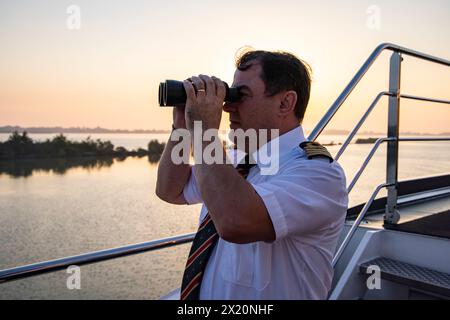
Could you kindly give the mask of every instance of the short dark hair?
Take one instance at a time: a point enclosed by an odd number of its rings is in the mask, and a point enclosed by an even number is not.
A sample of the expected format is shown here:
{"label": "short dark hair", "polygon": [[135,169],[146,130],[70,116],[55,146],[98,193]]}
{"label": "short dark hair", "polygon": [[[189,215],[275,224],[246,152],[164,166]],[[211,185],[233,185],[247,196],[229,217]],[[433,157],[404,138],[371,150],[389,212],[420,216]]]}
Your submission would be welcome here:
{"label": "short dark hair", "polygon": [[297,102],[295,108],[295,116],[302,122],[310,98],[311,82],[311,67],[305,62],[298,58],[293,54],[282,51],[274,51],[252,50],[245,49],[242,53],[237,55],[236,62],[236,68],[241,71],[245,71],[251,67],[251,62],[254,61],[258,62],[262,68],[261,78],[265,85],[265,95],[272,96],[286,90],[294,90],[297,94]]}

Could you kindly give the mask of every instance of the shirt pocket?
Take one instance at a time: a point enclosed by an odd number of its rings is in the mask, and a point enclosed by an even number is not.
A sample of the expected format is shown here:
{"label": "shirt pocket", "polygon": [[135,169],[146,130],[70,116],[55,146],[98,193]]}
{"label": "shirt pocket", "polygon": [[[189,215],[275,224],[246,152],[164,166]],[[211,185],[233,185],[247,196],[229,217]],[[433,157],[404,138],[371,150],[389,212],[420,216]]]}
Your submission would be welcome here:
{"label": "shirt pocket", "polygon": [[252,287],[254,268],[254,251],[253,244],[235,244],[227,242],[221,239],[220,244],[222,247],[221,263],[221,275],[223,279],[232,283],[245,286]]}
{"label": "shirt pocket", "polygon": [[254,255],[254,262],[253,285],[254,288],[260,291],[266,288],[269,283],[270,283],[272,274],[272,244],[267,243],[263,242],[259,242],[254,244],[255,248]]}
{"label": "shirt pocket", "polygon": [[235,244],[224,241],[223,242],[221,261],[221,275],[223,279],[232,283],[253,288],[257,290],[263,290],[269,283],[271,279],[271,254],[272,252],[269,244],[261,243],[261,242],[249,244]]}

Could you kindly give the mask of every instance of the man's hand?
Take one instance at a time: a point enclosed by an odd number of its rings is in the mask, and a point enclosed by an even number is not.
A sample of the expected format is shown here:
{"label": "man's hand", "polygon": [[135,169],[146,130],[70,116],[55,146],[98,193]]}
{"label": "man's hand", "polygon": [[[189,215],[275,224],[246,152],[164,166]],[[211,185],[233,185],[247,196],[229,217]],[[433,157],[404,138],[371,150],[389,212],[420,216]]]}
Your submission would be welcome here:
{"label": "man's hand", "polygon": [[185,106],[184,104],[180,105],[182,104],[175,106],[173,109],[173,124],[175,128],[180,129],[178,128],[186,129],[185,112]]}
{"label": "man's hand", "polygon": [[211,77],[204,75],[199,75],[199,77],[191,76],[192,83],[186,79],[184,82],[184,86],[187,97],[185,112],[186,126],[188,130],[193,130],[194,126],[194,121],[202,121],[203,130],[212,129],[218,129],[221,121],[223,103],[226,93],[225,87],[222,81],[215,77]]}

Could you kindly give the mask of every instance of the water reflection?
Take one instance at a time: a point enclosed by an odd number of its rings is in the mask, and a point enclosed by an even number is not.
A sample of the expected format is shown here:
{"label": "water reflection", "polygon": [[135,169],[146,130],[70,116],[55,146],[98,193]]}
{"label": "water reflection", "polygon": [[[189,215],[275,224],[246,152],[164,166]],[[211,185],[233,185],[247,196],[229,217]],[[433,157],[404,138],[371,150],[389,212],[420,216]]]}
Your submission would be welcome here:
{"label": "water reflection", "polygon": [[[82,168],[88,170],[98,170],[112,166],[115,160],[117,162],[123,162],[128,158],[125,156],[123,157],[93,157],[71,158],[34,159],[10,160],[0,161],[0,174],[5,174],[15,178],[24,177],[28,177],[38,172],[51,172],[60,175],[64,175],[69,169],[76,168]],[[160,160],[160,155],[148,155],[147,158],[149,163],[155,164]]]}
{"label": "water reflection", "polygon": [[[70,158],[33,159],[9,160],[0,161],[0,174],[6,174],[15,178],[24,177],[28,177],[38,172],[51,172],[60,175],[64,175],[69,169],[76,168],[82,168],[88,170],[97,170],[109,167],[113,165],[114,161],[119,162],[125,161],[128,157],[125,156],[121,157],[92,157]],[[160,155],[148,155],[147,158],[150,164],[155,164],[160,160]]]}
{"label": "water reflection", "polygon": [[77,158],[37,159],[29,160],[3,161],[0,162],[0,173],[9,175],[9,176],[17,178],[22,177],[28,177],[37,172],[52,172],[59,175],[63,175],[70,169],[80,167],[90,170],[97,170],[106,167],[110,167],[113,163],[113,158],[95,158],[87,157],[85,158]]}

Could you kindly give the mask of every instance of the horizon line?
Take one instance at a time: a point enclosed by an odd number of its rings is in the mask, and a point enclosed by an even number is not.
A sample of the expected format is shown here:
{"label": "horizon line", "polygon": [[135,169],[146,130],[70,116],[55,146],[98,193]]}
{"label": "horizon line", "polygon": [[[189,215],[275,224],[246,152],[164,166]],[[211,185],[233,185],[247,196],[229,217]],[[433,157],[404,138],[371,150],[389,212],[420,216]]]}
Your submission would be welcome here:
{"label": "horizon line", "polygon": [[[24,127],[16,125],[5,125],[0,127],[0,133],[12,133],[16,131],[21,132],[25,131],[29,133],[36,134],[68,133],[167,133],[171,132],[171,129],[114,129],[99,127],[90,127],[72,126],[68,127],[54,126],[38,126]],[[422,132],[400,131],[401,134],[413,135],[450,135],[450,132],[442,132],[436,133],[426,132]],[[350,130],[342,129],[330,129],[322,131],[325,134],[346,134],[350,133]],[[375,135],[384,134],[383,132],[371,131],[363,131],[358,134],[373,134]],[[226,131],[229,129],[223,129],[219,131]],[[312,131],[310,130],[305,130],[305,133]]]}

